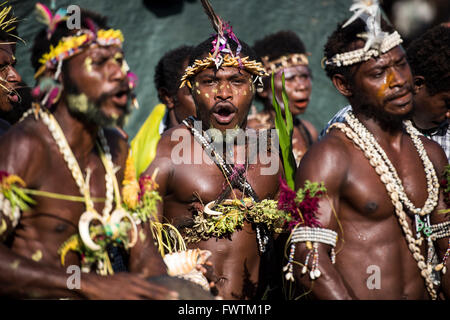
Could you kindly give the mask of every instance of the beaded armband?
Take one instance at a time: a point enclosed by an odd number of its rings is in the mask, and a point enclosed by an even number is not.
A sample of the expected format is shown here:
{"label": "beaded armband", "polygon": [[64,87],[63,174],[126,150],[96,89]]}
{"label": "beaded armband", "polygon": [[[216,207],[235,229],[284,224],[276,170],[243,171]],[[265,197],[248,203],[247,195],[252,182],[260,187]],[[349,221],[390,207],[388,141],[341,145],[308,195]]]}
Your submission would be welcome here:
{"label": "beaded armband", "polygon": [[293,263],[295,251],[295,244],[301,242],[305,242],[307,247],[309,250],[302,270],[302,274],[306,274],[308,270],[308,264],[311,259],[311,266],[309,274],[311,280],[315,280],[321,276],[321,273],[318,267],[319,259],[318,246],[320,242],[331,246],[331,260],[334,265],[335,261],[335,253],[334,248],[335,248],[338,236],[336,232],[332,230],[323,228],[299,227],[294,229],[292,233],[290,253],[287,265],[282,270],[287,273],[285,276],[286,280],[294,281],[293,272]]}
{"label": "beaded armband", "polygon": [[445,274],[447,269],[445,265],[447,261],[450,254],[450,221],[445,221],[447,222],[438,223],[440,224],[431,225],[431,230],[432,232],[430,238],[434,241],[444,238],[449,237],[449,241],[447,250],[445,254],[441,263],[436,265],[435,267],[435,271],[442,271],[443,274]]}

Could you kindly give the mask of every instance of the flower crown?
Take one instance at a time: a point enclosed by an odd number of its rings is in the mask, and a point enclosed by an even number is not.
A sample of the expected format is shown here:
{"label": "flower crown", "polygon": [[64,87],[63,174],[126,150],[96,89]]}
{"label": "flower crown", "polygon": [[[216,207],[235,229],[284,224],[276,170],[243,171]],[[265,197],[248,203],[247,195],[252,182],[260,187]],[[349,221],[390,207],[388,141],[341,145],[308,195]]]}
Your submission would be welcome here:
{"label": "flower crown", "polygon": [[[254,60],[248,61],[249,57],[243,57],[243,58],[232,56],[226,53],[222,58],[220,66],[227,67],[240,67],[246,70],[250,73],[256,76],[262,77],[268,75],[265,70],[261,63]],[[192,66],[187,67],[184,74],[181,79],[181,83],[180,88],[181,88],[187,83],[188,87],[191,88],[191,83],[190,85],[189,79],[197,74],[210,67],[216,65],[216,60],[210,52],[208,56],[202,60],[197,59]]]}
{"label": "flower crown", "polygon": [[88,45],[96,43],[103,46],[116,45],[121,47],[124,40],[123,35],[121,31],[112,29],[107,30],[99,29],[95,35],[91,30],[82,29],[75,36],[63,37],[55,47],[51,45],[49,52],[44,54],[39,60],[41,66],[34,77],[37,78],[47,69],[53,69],[62,61],[79,53]]}
{"label": "flower crown", "polygon": [[366,33],[356,35],[360,38],[366,40],[364,48],[359,49],[335,55],[329,59],[323,58],[325,65],[338,66],[336,67],[347,66],[366,61],[373,57],[377,57],[380,55],[389,51],[403,42],[398,32],[396,31],[390,34],[381,30],[381,15],[378,0],[354,0],[354,4],[350,7],[350,11],[355,11],[354,15],[341,27],[344,28],[350,24],[358,18],[362,19],[366,25]]}
{"label": "flower crown", "polygon": [[274,73],[275,74],[282,69],[293,66],[300,65],[304,65],[308,66],[309,64],[307,54],[301,53],[302,54],[296,53],[284,55],[274,60],[270,61],[268,55],[261,58],[263,62],[265,69],[268,74]]}

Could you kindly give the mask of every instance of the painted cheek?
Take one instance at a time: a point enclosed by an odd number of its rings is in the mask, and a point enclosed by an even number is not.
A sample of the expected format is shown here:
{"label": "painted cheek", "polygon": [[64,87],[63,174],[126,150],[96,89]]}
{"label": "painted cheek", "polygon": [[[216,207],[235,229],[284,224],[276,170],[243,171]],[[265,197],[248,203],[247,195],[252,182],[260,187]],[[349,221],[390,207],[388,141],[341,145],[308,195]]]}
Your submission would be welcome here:
{"label": "painted cheek", "polygon": [[389,88],[394,76],[392,72],[389,72],[385,78],[384,79],[383,83],[377,93],[377,95],[379,98],[384,96],[386,92],[387,89]]}
{"label": "painted cheek", "polygon": [[91,73],[92,71],[92,59],[91,57],[87,57],[84,61],[84,65],[85,69],[87,72],[87,73]]}

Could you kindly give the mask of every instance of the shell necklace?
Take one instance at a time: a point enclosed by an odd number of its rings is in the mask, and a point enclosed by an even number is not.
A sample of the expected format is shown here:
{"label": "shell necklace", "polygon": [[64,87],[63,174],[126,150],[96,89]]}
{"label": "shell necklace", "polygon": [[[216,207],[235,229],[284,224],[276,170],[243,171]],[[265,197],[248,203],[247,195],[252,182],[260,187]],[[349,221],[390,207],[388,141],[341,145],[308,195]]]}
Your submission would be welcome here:
{"label": "shell necklace", "polygon": [[[430,263],[425,263],[425,259],[419,247],[423,239],[416,240],[409,226],[406,213],[405,213],[399,191],[404,192],[402,184],[392,164],[381,147],[370,132],[365,127],[350,111],[345,117],[348,126],[344,123],[334,123],[327,131],[334,127],[339,129],[347,135],[364,154],[384,184],[393,204],[398,220],[407,241],[408,247],[416,261],[421,274],[425,281],[426,288],[432,299],[437,299],[437,294],[431,277],[432,271],[432,267]],[[425,170],[433,171],[432,175],[427,173],[427,184],[433,183],[433,187],[439,189],[439,183],[433,180],[433,175],[436,176],[434,169],[426,153],[418,135],[418,131],[413,129],[410,121],[404,121],[407,132],[411,137],[416,148],[424,164]],[[428,187],[429,198],[433,198],[433,188]],[[421,208],[421,212],[427,211],[431,212],[434,208]]]}
{"label": "shell necklace", "polygon": [[[97,244],[93,241],[89,231],[89,227],[92,222],[97,221],[101,223],[105,228],[110,228],[114,237],[118,235],[120,222],[125,219],[128,219],[132,227],[131,240],[127,247],[133,247],[137,240],[137,228],[135,222],[131,217],[124,209],[120,207],[121,201],[119,187],[114,171],[111,153],[102,129],[98,132],[100,144],[97,141],[97,147],[99,151],[100,157],[105,168],[106,198],[105,205],[101,216],[95,209],[90,196],[89,186],[90,170],[87,170],[86,181],[84,178],[78,163],[71,149],[59,124],[51,113],[44,111],[40,108],[38,111],[41,119],[48,128],[58,147],[81,193],[85,199],[86,211],[81,215],[78,226],[81,239],[88,248],[94,251],[100,250],[101,246]],[[111,215],[113,198],[115,198],[116,207]]]}

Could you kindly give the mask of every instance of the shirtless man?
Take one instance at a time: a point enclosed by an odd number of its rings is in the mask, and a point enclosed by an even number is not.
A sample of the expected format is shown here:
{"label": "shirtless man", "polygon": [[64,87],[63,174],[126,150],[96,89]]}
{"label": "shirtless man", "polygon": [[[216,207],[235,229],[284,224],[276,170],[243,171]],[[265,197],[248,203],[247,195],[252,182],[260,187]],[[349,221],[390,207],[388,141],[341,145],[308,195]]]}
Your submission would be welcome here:
{"label": "shirtless man", "polygon": [[285,77],[285,87],[289,102],[289,107],[294,119],[293,144],[293,152],[297,165],[306,151],[317,139],[317,131],[312,124],[308,121],[300,119],[300,115],[305,113],[309,103],[312,88],[311,75],[311,71],[308,65],[308,60],[305,47],[302,41],[297,34],[289,30],[284,30],[267,36],[260,40],[256,41],[253,47],[259,58],[263,63],[266,70],[269,76],[263,78],[263,87],[257,93],[257,98],[263,102],[264,110],[256,114],[249,115],[248,126],[255,129],[263,128],[267,129],[275,127],[275,110],[272,104],[273,97],[270,79],[273,71],[274,77],[275,95],[284,113],[284,108],[282,100],[282,74],[284,71]]}
{"label": "shirtless man", "polygon": [[[440,144],[450,160],[450,132],[449,128],[450,108],[450,64],[448,63],[450,46],[450,28],[442,24],[429,29],[419,37],[410,43],[406,51],[407,59],[414,77],[414,95],[413,99],[414,109],[412,116],[413,125],[423,134],[430,139]],[[331,124],[337,122],[343,122],[345,114],[351,109],[351,106],[347,106],[336,113],[321,132],[319,138],[321,139]]]}
{"label": "shirtless man", "polygon": [[[73,234],[78,234],[80,217],[86,210],[109,214],[120,207],[120,203],[109,194],[116,195],[122,180],[128,148],[127,143],[115,129],[107,129],[118,124],[128,112],[128,103],[130,92],[121,46],[123,39],[120,31],[110,29],[106,31],[105,18],[83,11],[81,12],[81,30],[69,30],[64,21],[58,24],[55,32],[47,39],[47,29],[37,35],[33,50],[32,61],[40,77],[47,76],[55,80],[52,89],[57,87],[61,90],[59,99],[55,96],[50,97],[52,113],[43,107],[35,107],[33,112],[6,133],[0,140],[0,169],[3,179],[5,173],[18,176],[26,183],[26,187],[41,194],[32,196],[37,203],[17,216],[11,215],[7,199],[2,199],[0,244],[0,269],[1,279],[0,294],[12,297],[51,298],[125,299],[156,298],[165,299],[174,297],[169,290],[150,283],[144,279],[150,276],[166,274],[166,268],[149,235],[131,248],[128,267],[130,273],[123,272],[108,276],[96,275],[94,266],[89,273],[82,273],[79,288],[69,289],[67,267],[81,264],[80,254],[70,251],[66,254],[63,268],[59,249]],[[50,61],[46,53],[51,53],[50,44],[57,48],[60,41],[66,44],[71,43],[74,55],[69,54],[62,60]],[[87,196],[91,197],[94,207],[87,209]],[[82,186],[86,180],[90,181],[87,192]],[[66,198],[77,195],[81,201]],[[90,175],[90,180],[84,175],[88,170]],[[103,153],[106,157],[103,162],[100,157]],[[64,196],[65,200],[53,197]],[[104,209],[108,202],[110,209]],[[109,152],[112,160],[107,160]],[[77,175],[77,165],[81,169]],[[100,138],[103,131],[105,139]],[[103,201],[94,201],[98,197]],[[84,37],[90,37],[88,42]]]}
{"label": "shirtless man", "polygon": [[[324,182],[328,197],[321,197],[317,217],[322,226],[308,229],[302,225],[294,233],[299,240],[295,242],[295,260],[308,267],[294,266],[294,278],[317,299],[435,299],[439,292],[433,285],[431,274],[432,266],[427,263],[427,236],[422,232],[428,230],[430,217],[433,225],[446,219],[445,215],[435,213],[444,207],[437,185],[447,161],[444,153],[438,144],[421,136],[402,120],[408,119],[413,109],[412,101],[413,79],[399,35],[383,22],[381,27],[385,34],[376,34],[382,42],[380,53],[375,45],[366,50],[354,51],[364,47],[365,41],[357,36],[365,32],[370,38],[374,35],[361,18],[346,25],[341,25],[330,37],[325,47],[326,71],[336,88],[348,99],[354,110],[354,115],[346,118],[346,122],[335,127],[319,142],[310,149],[303,159],[296,175],[296,188],[304,187],[305,181]],[[448,237],[436,242],[440,260],[447,249]],[[427,154],[419,157],[418,150],[422,144]],[[386,154],[389,162],[377,157],[382,151]],[[414,214],[415,207],[421,208],[424,215]],[[399,177],[390,173],[389,161]],[[371,154],[366,156],[360,149],[368,150]],[[311,253],[309,261],[305,262],[307,253]],[[443,278],[443,283],[447,283],[448,295],[448,279]],[[424,229],[416,230],[423,223]],[[399,191],[402,184],[405,192]],[[401,197],[406,193],[407,200]]]}
{"label": "shirtless man", "polygon": [[[254,53],[247,44],[240,42],[241,50],[238,54],[244,67],[239,67],[236,51],[238,45],[233,34],[226,33],[221,40],[217,35],[206,40],[193,49],[190,61],[191,68],[187,68],[182,84],[190,88],[196,107],[197,121],[193,122],[193,118],[165,132],[162,136],[157,149],[156,157],[145,173],[151,175],[158,168],[157,183],[164,203],[159,212],[160,216],[184,232],[192,229],[199,214],[206,204],[219,198],[235,198],[240,199],[251,196],[254,200],[273,199],[277,196],[279,186],[278,177],[282,170],[278,154],[271,162],[275,162],[274,172],[264,174],[264,169],[268,169],[273,163],[268,165],[258,161],[249,165],[245,161],[245,154],[248,144],[239,139],[246,127],[247,117],[254,95],[254,82],[256,77],[265,74],[262,66],[254,61]],[[261,270],[261,261],[270,251],[264,225],[245,221],[242,227],[234,230],[222,237],[212,237],[189,243],[189,247],[210,250],[212,254],[211,259],[217,279],[218,294],[225,299],[249,299],[261,297],[267,278],[274,273]],[[234,171],[235,178],[225,177],[225,165],[218,165],[210,160],[198,139],[193,137],[193,126],[202,136],[202,129],[212,133],[215,128],[217,140],[223,138],[224,151],[228,149],[225,155],[220,153],[226,163],[235,169],[242,168],[245,173]],[[211,56],[216,42],[227,43],[227,52],[218,51],[218,57]],[[245,176],[250,186],[235,182],[238,175]],[[215,61],[223,60],[228,66],[221,65],[217,69]],[[217,148],[222,144],[216,140],[210,147]],[[184,151],[180,152],[180,143],[184,143]],[[186,161],[182,162],[176,156],[182,157]],[[229,181],[233,186],[232,191],[228,186]],[[202,68],[198,65],[209,65]]]}

